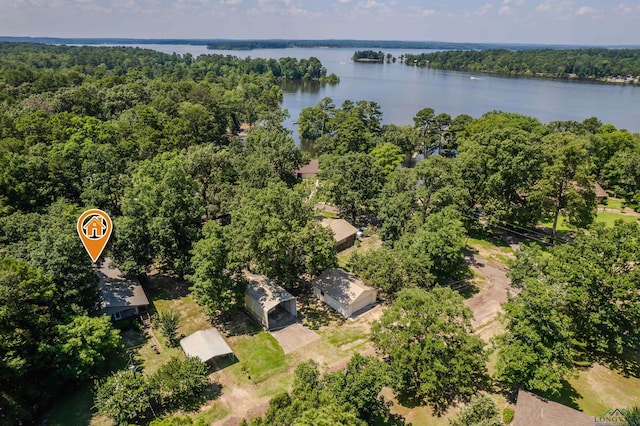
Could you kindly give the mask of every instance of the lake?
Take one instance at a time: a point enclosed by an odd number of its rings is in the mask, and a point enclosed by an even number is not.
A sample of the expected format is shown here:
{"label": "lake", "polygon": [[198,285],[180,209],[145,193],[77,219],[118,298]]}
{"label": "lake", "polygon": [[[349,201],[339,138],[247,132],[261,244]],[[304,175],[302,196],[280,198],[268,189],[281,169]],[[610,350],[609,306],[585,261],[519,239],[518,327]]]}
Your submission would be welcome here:
{"label": "lake", "polygon": [[[204,46],[176,45],[138,45],[137,47],[148,48],[170,53],[190,53],[195,57],[201,54],[228,54],[241,57],[281,58],[286,57],[307,58],[313,56],[318,57],[329,72],[337,74],[341,80],[337,85],[324,85],[317,83],[286,82],[281,85],[284,93],[283,106],[292,115],[285,125],[294,131],[294,137],[298,140],[297,130],[294,124],[302,108],[316,104],[324,97],[331,97],[338,107],[345,100],[369,100],[377,102],[381,106],[384,123],[413,124],[412,119],[416,112],[425,107],[433,108],[438,113],[447,113],[454,117],[460,114],[467,114],[477,118],[488,111],[497,110],[519,113],[537,118],[544,122],[559,120],[582,120],[594,116],[605,122],[635,132],[640,132],[640,87],[606,84],[550,80],[520,77],[503,77],[481,74],[413,67],[398,63],[387,64],[353,63],[350,58],[356,49],[319,48],[263,49],[237,51],[229,50],[209,50]],[[404,53],[420,53],[426,50],[394,49],[383,50],[397,57]]]}

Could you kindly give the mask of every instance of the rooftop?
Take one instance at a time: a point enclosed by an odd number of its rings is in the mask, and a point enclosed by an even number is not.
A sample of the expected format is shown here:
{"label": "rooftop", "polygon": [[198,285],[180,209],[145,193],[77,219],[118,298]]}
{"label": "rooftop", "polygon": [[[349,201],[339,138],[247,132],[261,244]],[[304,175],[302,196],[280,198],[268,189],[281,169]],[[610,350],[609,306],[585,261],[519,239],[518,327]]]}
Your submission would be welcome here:
{"label": "rooftop", "polygon": [[248,281],[247,286],[247,292],[254,300],[258,301],[264,310],[269,310],[281,303],[295,298],[283,288],[270,279],[263,275],[253,274],[245,270],[244,275]]}
{"label": "rooftop", "polygon": [[212,328],[204,330],[200,330],[180,340],[180,345],[187,356],[199,358],[202,362],[206,362],[216,357],[232,354],[232,350],[217,329]]}
{"label": "rooftop", "polygon": [[325,293],[338,302],[345,305],[349,305],[359,298],[365,291],[374,290],[373,288],[366,285],[361,281],[341,268],[336,269],[329,269],[324,271],[313,281],[313,285],[319,287]]}
{"label": "rooftop", "polygon": [[608,194],[606,192],[598,182],[594,182],[594,184],[595,194],[597,198],[607,198],[608,196]]}
{"label": "rooftop", "polygon": [[101,267],[95,271],[100,280],[100,288],[102,296],[102,308],[108,308],[113,307],[144,306],[150,304],[143,289],[139,282],[135,279],[125,278],[120,270],[112,266],[112,259],[105,257]]}
{"label": "rooftop", "polygon": [[358,229],[352,225],[347,221],[343,219],[339,219],[323,218],[321,221],[321,225],[332,230],[334,234],[334,238],[336,242],[340,242],[356,234]]}
{"label": "rooftop", "polygon": [[527,426],[531,425],[544,426],[594,426],[594,418],[572,408],[549,400],[521,389],[518,394],[513,426]]}
{"label": "rooftop", "polygon": [[294,172],[297,174],[318,174],[319,172],[319,164],[318,159],[312,159],[308,164],[304,165]]}

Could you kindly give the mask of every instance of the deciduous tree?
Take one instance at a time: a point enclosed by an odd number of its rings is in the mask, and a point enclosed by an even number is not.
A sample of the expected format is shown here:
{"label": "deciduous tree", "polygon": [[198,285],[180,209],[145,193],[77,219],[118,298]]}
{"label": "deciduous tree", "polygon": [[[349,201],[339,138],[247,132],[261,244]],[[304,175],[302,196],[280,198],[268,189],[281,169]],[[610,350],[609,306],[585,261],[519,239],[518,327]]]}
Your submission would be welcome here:
{"label": "deciduous tree", "polygon": [[486,372],[485,368],[486,358],[481,340],[472,334],[470,321],[472,315],[470,310],[463,305],[462,297],[448,288],[437,287],[428,292],[420,289],[404,289],[400,291],[392,305],[372,327],[372,339],[378,351],[389,356],[393,388],[399,395],[430,404],[435,412],[441,414],[451,405],[458,401],[467,399],[482,387]]}

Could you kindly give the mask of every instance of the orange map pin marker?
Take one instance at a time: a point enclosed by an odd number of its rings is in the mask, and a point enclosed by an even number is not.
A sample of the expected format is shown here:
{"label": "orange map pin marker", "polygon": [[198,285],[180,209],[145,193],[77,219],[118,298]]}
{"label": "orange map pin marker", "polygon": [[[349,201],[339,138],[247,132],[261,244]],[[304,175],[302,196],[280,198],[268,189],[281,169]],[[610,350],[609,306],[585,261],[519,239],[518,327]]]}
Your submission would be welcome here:
{"label": "orange map pin marker", "polygon": [[91,209],[84,212],[79,218],[77,222],[77,231],[84,246],[92,260],[95,263],[104,249],[111,235],[113,228],[112,222],[109,216],[104,212],[98,209]]}

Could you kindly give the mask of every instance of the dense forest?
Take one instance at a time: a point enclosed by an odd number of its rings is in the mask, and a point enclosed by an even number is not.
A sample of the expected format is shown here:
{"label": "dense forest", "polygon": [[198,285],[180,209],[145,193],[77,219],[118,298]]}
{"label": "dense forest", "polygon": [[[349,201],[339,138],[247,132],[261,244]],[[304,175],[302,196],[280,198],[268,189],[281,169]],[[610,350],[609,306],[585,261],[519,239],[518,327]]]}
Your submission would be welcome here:
{"label": "dense forest", "polygon": [[494,50],[444,51],[418,55],[412,54],[405,55],[405,62],[408,65],[427,66],[431,68],[510,75],[591,80],[624,82],[638,84],[638,79],[640,75],[640,50],[634,49],[615,49],[590,48],[586,49],[557,50],[549,49],[521,50]]}
{"label": "dense forest", "polygon": [[[390,361],[357,356],[340,372],[321,375],[315,362],[301,363],[295,374],[292,391],[275,394],[264,417],[253,418],[251,424],[301,424],[312,419],[349,424],[402,424],[379,394],[383,386],[441,413],[459,402],[485,403],[478,394],[493,380],[509,396],[519,387],[553,397],[576,368],[606,357],[623,365],[639,343],[640,325],[637,260],[640,256],[640,228],[637,224],[593,225],[597,206],[593,186],[596,180],[630,207],[640,208],[640,137],[593,118],[581,122],[559,121],[545,124],[530,116],[494,111],[477,118],[439,113],[428,107],[416,112],[413,126],[383,125],[381,107],[371,100],[344,101],[339,107],[329,98],[302,110],[298,122],[300,135],[311,140],[320,156],[318,183],[296,178],[296,170],[309,161],[282,124],[288,113],[280,108],[282,94],[277,79],[322,78],[327,72],[317,59],[246,59],[217,55],[169,55],[139,48],[50,46],[26,43],[0,43],[0,424],[37,423],[56,396],[95,380],[95,410],[119,424],[148,422],[150,417],[197,409],[209,382],[202,364],[175,357],[151,374],[128,372],[118,323],[98,314],[97,276],[76,232],[76,219],[86,208],[100,208],[112,216],[115,230],[106,252],[123,272],[143,278],[155,269],[187,284],[188,293],[214,321],[242,306],[245,269],[264,274],[291,290],[305,286],[309,279],[338,264],[333,235],[315,219],[314,204],[318,199],[331,204],[352,224],[374,227],[384,244],[352,256],[347,267],[366,283],[380,289],[388,303],[370,338],[378,353]],[[543,244],[525,244],[512,265],[512,281],[522,292],[505,306],[504,333],[499,339],[496,372],[492,378],[486,370],[487,354],[470,327],[470,311],[450,284],[470,277],[463,254],[467,236],[510,228],[538,230],[542,222],[553,223]],[[558,219],[563,218],[577,230],[566,238],[556,238]],[[426,157],[414,167],[402,167],[416,150]]]}

